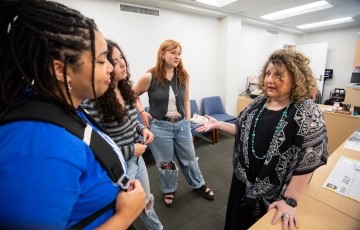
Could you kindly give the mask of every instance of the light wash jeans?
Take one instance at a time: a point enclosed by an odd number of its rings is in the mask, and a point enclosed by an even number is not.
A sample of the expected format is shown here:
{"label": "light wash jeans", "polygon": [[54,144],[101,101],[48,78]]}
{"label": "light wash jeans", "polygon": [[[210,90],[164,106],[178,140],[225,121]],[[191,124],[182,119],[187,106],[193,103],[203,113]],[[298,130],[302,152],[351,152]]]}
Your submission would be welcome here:
{"label": "light wash jeans", "polygon": [[[198,165],[198,159],[195,155],[195,150],[193,144],[190,126],[190,122],[183,120],[176,123],[172,123],[167,121],[158,120],[153,118],[151,122],[151,131],[154,135],[154,140],[149,146],[156,162],[157,167],[160,173],[160,178],[161,188],[164,193],[167,193],[176,191],[178,183],[178,168],[174,160],[174,156],[175,156],[183,173],[188,185],[193,189],[199,188],[205,184],[203,177]],[[161,166],[170,162],[173,162],[175,169],[162,169]]]}
{"label": "light wash jeans", "polygon": [[138,179],[141,183],[143,187],[146,194],[146,203],[147,205],[150,201],[152,204],[149,210],[147,206],[146,207],[142,212],[141,211],[140,217],[142,220],[147,229],[156,230],[160,230],[164,229],[154,209],[154,198],[152,194],[150,192],[150,185],[149,181],[148,174],[145,163],[142,156],[139,157],[134,157],[129,160],[128,165],[128,174],[129,178],[134,179]]}

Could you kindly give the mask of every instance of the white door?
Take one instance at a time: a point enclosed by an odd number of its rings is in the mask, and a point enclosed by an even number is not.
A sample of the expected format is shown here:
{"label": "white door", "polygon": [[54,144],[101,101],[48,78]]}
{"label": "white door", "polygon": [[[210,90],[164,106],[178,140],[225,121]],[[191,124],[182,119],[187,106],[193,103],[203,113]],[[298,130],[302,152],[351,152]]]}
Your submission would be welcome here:
{"label": "white door", "polygon": [[323,94],[324,82],[324,76],[326,65],[327,53],[328,45],[327,41],[322,43],[316,43],[308,44],[296,45],[296,50],[301,52],[307,57],[310,59],[310,64],[309,64],[316,78],[318,88],[321,93],[322,96]]}

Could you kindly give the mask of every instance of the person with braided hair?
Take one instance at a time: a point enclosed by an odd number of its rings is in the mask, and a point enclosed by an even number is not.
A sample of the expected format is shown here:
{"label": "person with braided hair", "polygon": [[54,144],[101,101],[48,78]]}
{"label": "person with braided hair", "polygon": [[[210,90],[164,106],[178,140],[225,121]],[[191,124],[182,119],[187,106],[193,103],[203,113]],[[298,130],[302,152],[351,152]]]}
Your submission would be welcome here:
{"label": "person with braided hair", "polygon": [[[145,207],[145,193],[139,180],[127,180],[127,167],[120,149],[80,107],[80,103],[87,98],[97,100],[108,88],[111,82],[110,75],[114,68],[107,59],[107,42],[94,22],[77,11],[58,3],[42,0],[1,0],[0,15],[0,58],[2,62],[0,69],[0,180],[1,187],[0,206],[0,229],[65,229],[69,228],[86,229],[127,229]],[[10,119],[18,110],[32,117],[44,111],[55,119],[70,121],[85,130],[83,140],[64,127],[42,120],[33,120],[29,119],[15,120]],[[98,142],[112,153],[118,163],[116,170],[122,175],[116,184],[110,173],[101,163],[92,144],[95,137]]]}

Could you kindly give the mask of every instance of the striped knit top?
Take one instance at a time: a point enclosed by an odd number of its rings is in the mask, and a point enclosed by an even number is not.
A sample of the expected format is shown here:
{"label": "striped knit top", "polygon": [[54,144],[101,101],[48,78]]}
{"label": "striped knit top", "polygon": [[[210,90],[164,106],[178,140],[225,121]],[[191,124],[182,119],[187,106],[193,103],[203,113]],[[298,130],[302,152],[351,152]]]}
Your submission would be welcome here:
{"label": "striped knit top", "polygon": [[94,109],[95,105],[95,102],[90,100],[85,100],[82,104],[82,106],[88,113],[91,116],[107,131],[107,133],[114,141],[119,147],[126,161],[129,161],[134,155],[134,143],[139,143],[140,141],[139,135],[141,135],[143,130],[146,127],[139,122],[137,112],[135,108],[130,108],[128,104],[124,105],[128,112],[128,117],[123,120],[121,124],[117,123],[119,122],[105,123],[101,122],[98,112]]}

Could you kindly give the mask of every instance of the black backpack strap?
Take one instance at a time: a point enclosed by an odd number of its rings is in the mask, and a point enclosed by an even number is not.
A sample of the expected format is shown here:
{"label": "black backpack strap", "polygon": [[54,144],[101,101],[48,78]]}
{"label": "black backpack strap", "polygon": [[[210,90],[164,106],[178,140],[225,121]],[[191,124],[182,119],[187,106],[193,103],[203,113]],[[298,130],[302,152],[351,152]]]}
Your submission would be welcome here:
{"label": "black backpack strap", "polygon": [[[92,132],[90,143],[90,147],[94,153],[96,157],[102,166],[105,168],[113,182],[114,182],[122,187],[122,189],[127,189],[129,185],[129,179],[125,173],[121,163],[117,155],[111,146],[101,137],[99,133],[95,132]],[[103,142],[106,142],[106,145],[103,144]],[[113,153],[111,154],[105,154],[107,153]]]}
{"label": "black backpack strap", "polygon": [[61,107],[53,102],[51,103],[50,101],[37,99],[34,98],[23,104],[13,109],[4,117],[0,121],[0,125],[21,120],[30,120],[35,121],[46,122],[51,123],[63,127],[73,134],[83,140],[84,131],[84,127],[69,114]]}
{"label": "black backpack strap", "polygon": [[[127,189],[129,180],[125,173],[117,154],[109,143],[97,132],[93,132],[92,126],[88,125],[84,128],[75,118],[55,102],[38,98],[34,98],[10,111],[0,122],[0,125],[6,123],[22,120],[31,120],[51,123],[63,127],[68,131],[87,143],[92,150],[96,158],[108,173],[113,182],[119,184],[123,189]],[[101,130],[103,130],[100,125],[84,111],[84,113],[91,122],[94,125]]]}

